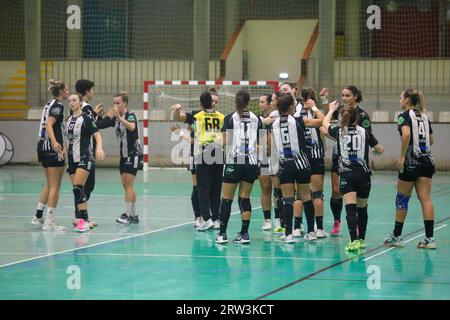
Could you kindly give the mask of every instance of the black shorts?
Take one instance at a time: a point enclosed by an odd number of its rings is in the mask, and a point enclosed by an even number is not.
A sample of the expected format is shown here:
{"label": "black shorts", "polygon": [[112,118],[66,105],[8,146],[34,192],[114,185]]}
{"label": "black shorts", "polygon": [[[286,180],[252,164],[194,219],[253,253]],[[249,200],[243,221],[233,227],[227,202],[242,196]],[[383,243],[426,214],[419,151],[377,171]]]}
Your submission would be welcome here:
{"label": "black shorts", "polygon": [[242,181],[247,182],[253,184],[256,179],[258,178],[259,174],[259,169],[258,165],[242,164],[229,164],[224,166],[223,177],[221,182],[234,184],[238,183]]}
{"label": "black shorts", "polygon": [[64,167],[65,163],[64,159],[60,157],[56,151],[52,150],[47,150],[45,151],[41,150],[37,150],[38,161],[41,163],[44,168],[53,167]]}
{"label": "black shorts", "polygon": [[136,176],[137,172],[140,168],[140,162],[141,164],[143,158],[142,155],[135,155],[137,156],[133,156],[126,158],[121,158],[120,161],[120,167],[119,165],[120,174],[127,173]]}
{"label": "black shorts", "polygon": [[432,178],[435,172],[435,166],[432,158],[428,157],[424,157],[417,161],[415,165],[408,165],[405,160],[405,163],[403,172],[398,174],[398,179],[408,182],[414,182],[420,177]]}
{"label": "black shorts", "polygon": [[194,156],[190,155],[192,156],[189,156],[189,163],[187,167],[187,168],[191,173],[192,175],[196,175],[196,169],[194,161]]}
{"label": "black shorts", "polygon": [[339,184],[340,188],[340,193],[344,195],[344,194],[352,192],[356,192],[358,198],[368,199],[371,188],[371,177],[369,173],[359,172],[344,172],[340,174],[340,180]]}
{"label": "black shorts", "polygon": [[324,175],[325,173],[325,166],[324,159],[322,158],[308,158],[309,162],[311,166],[311,175]]}
{"label": "black shorts", "polygon": [[301,170],[297,169],[294,167],[283,167],[281,164],[280,166],[277,174],[278,178],[279,176],[280,184],[289,184],[293,183],[302,184],[309,184],[311,180],[311,175],[312,173],[311,168],[309,168]]}
{"label": "black shorts", "polygon": [[80,168],[85,170],[89,172],[95,168],[95,162],[93,161],[81,161],[79,162],[69,162],[68,165],[67,172],[71,175],[75,174],[76,170]]}

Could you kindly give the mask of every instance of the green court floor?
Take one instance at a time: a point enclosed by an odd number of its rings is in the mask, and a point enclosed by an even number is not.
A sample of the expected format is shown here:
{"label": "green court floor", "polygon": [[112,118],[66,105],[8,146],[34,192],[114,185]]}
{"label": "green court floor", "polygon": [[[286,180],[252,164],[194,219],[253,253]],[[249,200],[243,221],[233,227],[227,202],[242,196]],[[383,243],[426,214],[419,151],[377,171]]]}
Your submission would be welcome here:
{"label": "green court floor", "polygon": [[[0,173],[0,299],[211,299],[215,300],[258,299],[450,299],[450,174],[438,172],[433,181],[433,198],[436,214],[435,235],[438,245],[438,250],[420,250],[415,247],[424,233],[420,207],[415,195],[411,201],[409,213],[404,230],[406,245],[401,250],[382,247],[384,237],[390,233],[393,227],[396,172],[375,172],[372,181],[372,193],[369,203],[368,248],[358,255],[348,256],[344,253],[344,246],[350,240],[345,226],[342,236],[307,243],[302,239],[291,245],[281,244],[271,232],[262,232],[263,215],[260,208],[259,187],[257,183],[252,197],[253,217],[250,229],[251,245],[214,244],[216,231],[195,232],[192,227],[193,216],[190,205],[191,179],[188,171],[169,169],[150,170],[147,183],[143,183],[143,173],[139,172],[137,182],[139,225],[124,226],[116,223],[115,218],[123,212],[123,197],[118,170],[97,169],[97,185],[89,204],[90,217],[99,224],[98,228],[83,234],[72,233],[73,199],[68,177],[64,175],[60,201],[56,214],[59,223],[69,227],[65,232],[45,232],[30,224],[44,180],[42,169],[38,167],[2,167]],[[240,219],[235,202],[227,233],[231,240],[240,229]],[[328,203],[330,192],[329,176],[327,172],[325,192],[325,227],[328,231],[333,223]]]}

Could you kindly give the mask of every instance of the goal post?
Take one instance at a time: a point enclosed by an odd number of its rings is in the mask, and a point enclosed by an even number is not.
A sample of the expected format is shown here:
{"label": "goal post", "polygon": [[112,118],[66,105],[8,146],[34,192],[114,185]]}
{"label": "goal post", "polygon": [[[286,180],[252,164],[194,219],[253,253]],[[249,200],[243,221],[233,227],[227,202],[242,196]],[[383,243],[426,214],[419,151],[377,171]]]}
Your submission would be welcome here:
{"label": "goal post", "polygon": [[219,96],[219,101],[217,110],[225,115],[229,114],[235,110],[235,104],[234,100],[236,93],[240,90],[246,90],[250,96],[250,103],[249,108],[259,115],[259,110],[258,105],[260,96],[264,94],[271,94],[278,90],[279,83],[276,81],[191,81],[165,81],[161,80],[159,81],[144,81],[143,106],[143,139],[144,161],[143,167],[144,171],[148,171],[149,165],[149,154],[150,149],[149,140],[149,123],[154,119],[165,121],[172,121],[172,115],[170,106],[178,103],[182,105],[184,110],[188,112],[200,109],[199,98],[202,92],[214,88]]}

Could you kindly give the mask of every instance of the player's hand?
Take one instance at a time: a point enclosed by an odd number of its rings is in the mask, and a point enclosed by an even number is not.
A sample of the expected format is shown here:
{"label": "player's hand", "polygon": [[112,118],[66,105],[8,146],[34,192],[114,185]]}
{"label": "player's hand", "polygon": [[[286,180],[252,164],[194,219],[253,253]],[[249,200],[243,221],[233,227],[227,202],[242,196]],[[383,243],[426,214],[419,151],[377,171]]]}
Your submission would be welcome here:
{"label": "player's hand", "polygon": [[104,108],[103,103],[101,103],[95,106],[97,107],[94,108],[94,112],[99,116],[103,116],[104,112]]}
{"label": "player's hand", "polygon": [[102,148],[96,148],[96,158],[99,160],[104,160],[105,158],[105,154]]}
{"label": "player's hand", "polygon": [[316,106],[316,104],[314,100],[309,98],[309,100],[308,98],[305,102],[305,106],[308,108],[311,108],[315,106]]}
{"label": "player's hand", "polygon": [[174,105],[172,105],[171,108],[170,106],[171,110],[177,111],[182,109],[182,105],[180,104],[176,104]]}
{"label": "player's hand", "polygon": [[404,157],[400,157],[398,161],[397,162],[397,168],[400,173],[403,173],[405,159]]}
{"label": "player's hand", "polygon": [[319,94],[319,95],[321,98],[325,98],[328,97],[328,89],[326,88],[322,88],[322,89]]}
{"label": "player's hand", "polygon": [[115,106],[113,108],[113,115],[118,118],[120,118],[120,115],[119,108]]}
{"label": "player's hand", "polygon": [[62,146],[57,142],[53,143],[52,142],[52,147],[54,151],[55,151],[60,155],[62,155],[64,150]]}
{"label": "player's hand", "polygon": [[329,110],[333,112],[336,111],[339,105],[339,104],[336,100],[334,101],[331,103],[330,102],[329,109]]}
{"label": "player's hand", "polygon": [[265,125],[269,125],[273,123],[277,118],[278,117],[270,116],[268,117],[266,117],[263,121],[263,122]]}
{"label": "player's hand", "polygon": [[116,107],[112,106],[111,106],[108,111],[107,113],[107,117],[112,118],[114,117],[114,108]]}

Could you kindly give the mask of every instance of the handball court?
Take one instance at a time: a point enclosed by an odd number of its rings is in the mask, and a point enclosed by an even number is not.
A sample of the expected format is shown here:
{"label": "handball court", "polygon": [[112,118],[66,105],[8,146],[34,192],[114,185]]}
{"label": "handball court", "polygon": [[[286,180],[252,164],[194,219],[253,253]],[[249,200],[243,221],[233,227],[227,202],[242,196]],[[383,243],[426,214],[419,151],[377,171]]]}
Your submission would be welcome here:
{"label": "handball court", "polygon": [[[438,246],[437,250],[422,250],[415,248],[424,233],[420,204],[413,193],[403,235],[406,243],[404,248],[388,248],[383,246],[383,239],[393,230],[397,174],[393,172],[374,172],[369,203],[368,248],[353,256],[345,255],[344,248],[349,239],[343,211],[343,231],[341,236],[306,243],[302,238],[291,244],[281,244],[271,231],[262,232],[263,215],[260,206],[259,182],[255,184],[252,196],[253,211],[249,245],[235,245],[231,242],[241,225],[235,198],[227,235],[230,241],[225,245],[214,244],[216,229],[197,233],[192,226],[193,216],[190,203],[191,179],[188,170],[164,169],[149,170],[145,184],[142,171],[138,173],[136,184],[139,225],[120,225],[114,221],[123,211],[123,193],[117,169],[97,169],[95,190],[89,204],[89,216],[100,225],[95,229],[83,234],[72,232],[73,204],[72,190],[67,174],[64,175],[56,218],[59,223],[67,227],[66,232],[45,232],[30,223],[35,211],[45,175],[40,167],[17,166],[0,168],[0,299],[194,299],[230,300],[237,299],[319,299],[450,299],[450,173],[437,173],[433,179],[433,198],[435,209],[435,237]],[[329,207],[330,175],[326,172],[324,225],[327,232],[332,227],[332,215]],[[78,275],[79,288],[70,285],[74,275]]]}

